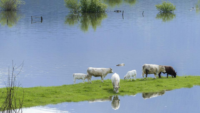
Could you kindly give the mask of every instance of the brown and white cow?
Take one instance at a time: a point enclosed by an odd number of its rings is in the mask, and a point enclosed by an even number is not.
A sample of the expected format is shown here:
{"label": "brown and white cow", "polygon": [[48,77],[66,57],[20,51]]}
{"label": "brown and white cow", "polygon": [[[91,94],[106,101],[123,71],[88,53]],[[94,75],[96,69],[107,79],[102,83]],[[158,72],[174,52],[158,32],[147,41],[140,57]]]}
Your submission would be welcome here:
{"label": "brown and white cow", "polygon": [[147,77],[147,75],[150,74],[154,74],[155,78],[157,77],[160,72],[166,72],[165,69],[165,67],[161,65],[151,64],[144,64],[142,69],[143,71],[142,75],[144,79],[144,74],[146,74],[146,79]]}

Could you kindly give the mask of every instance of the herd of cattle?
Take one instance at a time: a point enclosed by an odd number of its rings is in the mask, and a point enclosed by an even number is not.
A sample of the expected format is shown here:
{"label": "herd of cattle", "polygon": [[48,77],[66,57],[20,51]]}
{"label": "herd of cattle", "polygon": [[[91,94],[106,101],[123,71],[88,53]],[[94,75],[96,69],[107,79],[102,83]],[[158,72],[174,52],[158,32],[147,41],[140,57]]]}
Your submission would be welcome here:
{"label": "herd of cattle", "polygon": [[[145,73],[146,75],[146,80],[148,74],[154,74],[155,78],[158,76],[160,79],[161,77],[161,73],[167,73],[167,78],[169,74],[170,75],[175,78],[176,77],[176,73],[172,66],[167,66],[152,64],[144,64],[142,67],[142,77],[144,78]],[[78,79],[82,79],[84,81],[86,79],[88,79],[88,83],[89,81],[91,84],[91,80],[92,76],[97,77],[101,77],[102,83],[105,77],[106,77],[108,73],[113,73],[113,72],[111,68],[97,68],[89,67],[87,70],[87,74],[81,73],[75,73],[73,74],[74,82],[75,84],[77,78]],[[120,78],[118,74],[116,73],[114,73],[111,77],[111,79],[114,91],[117,93],[118,93],[118,89],[120,88],[119,84],[120,82]],[[131,82],[133,77],[135,81],[136,80],[136,76],[137,74],[136,70],[130,70],[132,71],[128,71],[126,75],[124,76],[124,80],[129,80],[130,78]]]}

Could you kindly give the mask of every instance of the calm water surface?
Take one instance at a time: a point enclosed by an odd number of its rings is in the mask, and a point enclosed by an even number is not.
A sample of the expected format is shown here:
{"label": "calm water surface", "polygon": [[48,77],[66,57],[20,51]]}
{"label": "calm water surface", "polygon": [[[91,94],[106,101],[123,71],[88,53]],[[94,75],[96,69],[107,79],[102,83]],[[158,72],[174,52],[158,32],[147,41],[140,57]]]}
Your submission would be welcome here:
{"label": "calm water surface", "polygon": [[[141,78],[141,68],[143,64],[148,63],[173,66],[179,76],[188,75],[199,75],[200,71],[198,65],[200,65],[200,55],[199,50],[200,34],[199,30],[200,16],[200,12],[196,8],[200,5],[198,0],[170,0],[176,7],[174,14],[164,15],[160,14],[155,7],[156,4],[162,3],[162,0],[144,1],[137,1],[130,4],[127,1],[119,0],[115,3],[104,0],[109,6],[108,10],[105,14],[93,15],[72,15],[64,5],[64,0],[57,1],[53,0],[25,0],[26,4],[20,7],[20,11],[11,13],[5,12],[1,12],[0,17],[0,49],[1,53],[0,62],[0,87],[4,87],[7,75],[8,67],[11,66],[12,60],[18,65],[24,61],[24,66],[21,73],[17,78],[22,87],[49,86],[56,86],[66,84],[73,84],[72,73],[86,73],[87,67],[109,67],[119,74],[122,79],[128,70],[137,69],[137,78]],[[190,112],[197,112],[200,101],[198,99],[199,87],[189,89],[182,89],[166,92],[161,96],[155,98],[143,99],[142,94],[138,94],[135,96],[119,96],[120,102],[120,108],[114,111],[111,106],[112,101],[100,102],[96,102],[64,103],[56,105],[49,105],[45,107],[35,107],[25,110],[36,110],[41,109],[48,112],[127,112],[131,110],[141,112],[149,111],[150,112],[165,112],[167,113],[175,111]],[[124,10],[124,18],[122,14],[113,12],[116,9]],[[120,67],[114,66],[119,63],[125,63],[125,67]],[[110,79],[111,75],[109,73],[105,79]],[[42,23],[39,21],[41,16],[44,18]],[[154,96],[157,94],[145,94]],[[31,16],[33,16],[33,20],[31,23]],[[5,18],[7,14],[10,18]],[[193,6],[195,9],[190,10]],[[91,78],[94,80],[99,78]],[[77,81],[77,83],[82,81]],[[142,15],[143,10],[144,14]]]}
{"label": "calm water surface", "polygon": [[152,93],[147,96],[144,98],[144,94],[139,94],[132,96],[117,96],[119,97],[111,100],[109,99],[104,99],[101,101],[97,100],[96,102],[87,101],[75,103],[64,103],[53,105],[41,106],[28,108],[24,108],[24,113],[31,113],[35,111],[39,113],[55,113],[53,112],[60,113],[82,113],[80,112],[87,113],[117,113],[124,113],[124,112],[128,113],[132,112],[143,113],[149,112],[150,113],[168,113],[172,112],[181,113],[195,113],[199,112],[200,108],[199,109],[200,101],[199,102],[198,97],[200,94],[200,86],[196,86],[191,89],[179,89],[171,91],[163,91],[162,94],[157,92],[158,93]]}

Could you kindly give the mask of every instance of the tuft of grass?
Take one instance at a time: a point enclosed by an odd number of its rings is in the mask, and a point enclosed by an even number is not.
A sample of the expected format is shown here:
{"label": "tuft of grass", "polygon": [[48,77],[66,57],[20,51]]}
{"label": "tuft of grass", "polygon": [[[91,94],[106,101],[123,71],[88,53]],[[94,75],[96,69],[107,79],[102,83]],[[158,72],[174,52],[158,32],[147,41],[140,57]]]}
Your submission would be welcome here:
{"label": "tuft of grass", "polygon": [[[104,80],[103,84],[100,80],[96,80],[92,81],[92,84],[85,82],[87,83],[82,83],[67,85],[58,86],[46,87],[39,87],[23,88],[19,88],[18,91],[22,91],[17,95],[22,95],[24,90],[24,94],[23,107],[39,106],[40,105],[55,104],[63,102],[72,102],[87,101],[97,99],[107,98],[114,95],[134,95],[138,93],[159,92],[165,90],[170,90],[182,88],[190,88],[194,86],[195,85],[200,85],[200,76],[180,76],[182,77],[172,78],[166,78],[166,77],[154,79],[152,78],[148,78],[147,80],[139,79],[131,81],[120,80],[120,86],[119,93],[116,94],[113,90],[113,86],[112,85],[111,80]],[[6,95],[1,95],[3,96],[0,100],[0,107]],[[0,88],[0,92],[5,92],[6,88]]]}
{"label": "tuft of grass", "polygon": [[163,2],[162,4],[156,5],[156,7],[160,12],[164,12],[165,13],[174,11],[176,9],[176,5],[175,7],[172,3],[168,2]]}
{"label": "tuft of grass", "polygon": [[5,11],[16,11],[19,7],[20,5],[24,4],[24,1],[20,0],[0,0],[0,8]]}

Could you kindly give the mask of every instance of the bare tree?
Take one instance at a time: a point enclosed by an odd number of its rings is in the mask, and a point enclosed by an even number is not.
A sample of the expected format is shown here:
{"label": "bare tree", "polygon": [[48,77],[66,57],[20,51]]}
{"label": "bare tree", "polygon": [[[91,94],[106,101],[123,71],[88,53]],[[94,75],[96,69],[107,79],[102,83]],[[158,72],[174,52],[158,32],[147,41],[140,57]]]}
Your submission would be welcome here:
{"label": "bare tree", "polygon": [[[16,77],[20,74],[24,64],[23,61],[21,65],[17,66],[13,63],[13,60],[12,63],[11,71],[9,66],[8,68],[8,77],[6,87],[6,91],[4,92],[3,93],[5,100],[1,107],[1,109],[2,113],[22,113],[23,102],[24,98],[24,91],[23,89],[22,95],[18,95],[19,93],[19,85],[20,84],[16,85]],[[20,91],[22,91],[21,89]]]}

